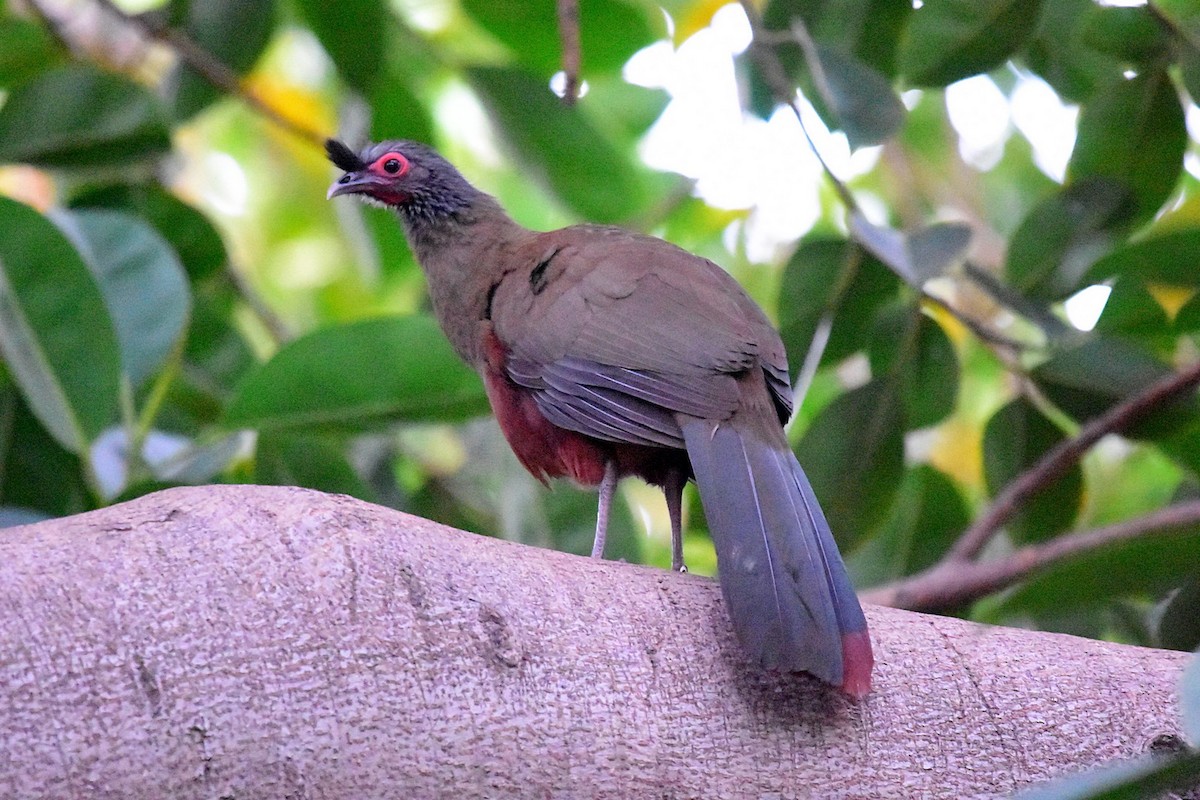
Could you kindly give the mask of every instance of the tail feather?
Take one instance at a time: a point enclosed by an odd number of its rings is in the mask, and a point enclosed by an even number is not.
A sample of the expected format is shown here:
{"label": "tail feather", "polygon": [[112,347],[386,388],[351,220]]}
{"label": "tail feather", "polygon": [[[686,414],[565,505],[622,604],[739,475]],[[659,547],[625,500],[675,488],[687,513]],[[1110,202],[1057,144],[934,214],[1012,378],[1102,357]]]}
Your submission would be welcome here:
{"label": "tail feather", "polygon": [[744,432],[734,425],[695,420],[683,424],[684,439],[717,552],[722,589],[739,639],[765,668],[789,671],[807,671],[855,696],[863,696],[869,689],[872,660],[866,622],[827,523],[801,467],[784,443],[764,441],[754,432]]}

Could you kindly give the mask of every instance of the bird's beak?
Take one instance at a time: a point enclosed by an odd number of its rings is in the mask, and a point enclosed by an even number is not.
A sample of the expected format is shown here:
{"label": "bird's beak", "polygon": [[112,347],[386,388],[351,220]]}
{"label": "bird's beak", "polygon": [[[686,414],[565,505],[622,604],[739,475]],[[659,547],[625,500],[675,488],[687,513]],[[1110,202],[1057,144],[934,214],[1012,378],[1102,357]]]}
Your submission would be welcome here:
{"label": "bird's beak", "polygon": [[346,173],[329,187],[327,194],[327,200],[340,195],[355,194],[373,194],[382,187],[383,181],[377,176],[367,171],[355,171]]}

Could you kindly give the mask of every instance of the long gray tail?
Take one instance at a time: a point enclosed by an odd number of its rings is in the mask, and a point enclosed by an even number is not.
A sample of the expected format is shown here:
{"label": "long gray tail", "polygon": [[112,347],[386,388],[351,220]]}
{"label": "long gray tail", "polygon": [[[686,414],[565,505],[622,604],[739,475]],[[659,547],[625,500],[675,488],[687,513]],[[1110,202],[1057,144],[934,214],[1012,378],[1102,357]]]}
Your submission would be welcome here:
{"label": "long gray tail", "polygon": [[784,442],[771,443],[734,425],[697,420],[683,424],[685,443],[716,550],[722,589],[736,632],[744,647],[767,669],[808,672],[856,697],[869,692],[873,658],[865,619],[829,527],[801,467]]}

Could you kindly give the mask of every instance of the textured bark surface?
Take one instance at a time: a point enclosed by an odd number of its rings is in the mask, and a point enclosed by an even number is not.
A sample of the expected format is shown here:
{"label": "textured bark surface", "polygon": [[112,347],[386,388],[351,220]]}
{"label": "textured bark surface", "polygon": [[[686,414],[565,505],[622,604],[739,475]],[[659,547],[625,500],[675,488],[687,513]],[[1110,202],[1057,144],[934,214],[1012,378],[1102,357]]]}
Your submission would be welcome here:
{"label": "textured bark surface", "polygon": [[772,677],[748,668],[731,634],[715,581],[545,551],[476,536],[352,499],[296,489],[222,486],[171,490],[97,512],[0,532],[0,798],[429,798],[552,797],[759,798],[993,797],[1068,770],[1144,752],[1155,735],[1179,732],[1175,685],[1187,655],[869,607],[878,661],[875,693],[857,705],[802,676]]}

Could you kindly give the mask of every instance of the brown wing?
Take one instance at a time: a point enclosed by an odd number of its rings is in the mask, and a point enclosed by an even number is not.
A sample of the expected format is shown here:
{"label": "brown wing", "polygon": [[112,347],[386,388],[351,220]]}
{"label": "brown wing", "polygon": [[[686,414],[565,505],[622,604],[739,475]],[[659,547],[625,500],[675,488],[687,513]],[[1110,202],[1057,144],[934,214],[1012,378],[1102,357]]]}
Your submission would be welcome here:
{"label": "brown wing", "polygon": [[493,330],[509,350],[508,371],[513,381],[533,391],[540,410],[556,425],[598,438],[640,444],[683,447],[683,438],[675,414],[717,420],[729,418],[740,404],[739,374],[751,369],[763,368],[782,419],[791,411],[791,396],[783,344],[766,318],[735,281],[716,265],[660,240],[610,228],[580,226],[538,236],[520,256],[529,266],[509,273],[493,294]]}

